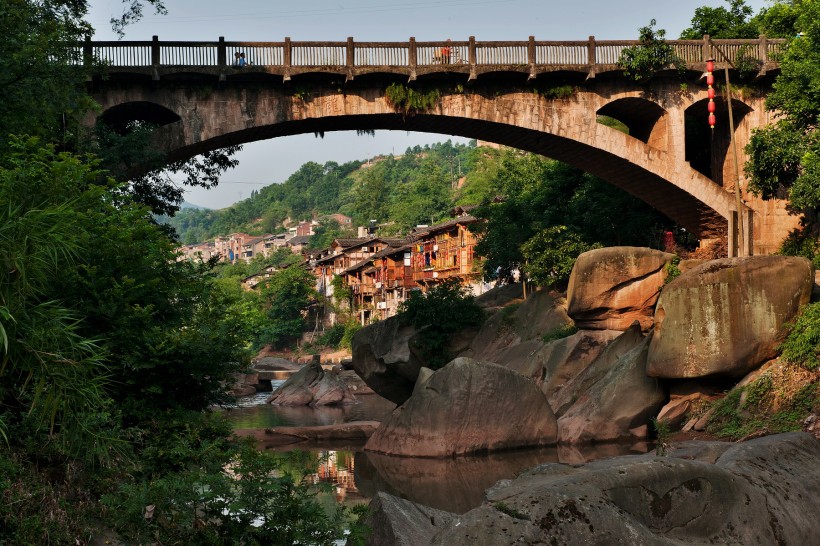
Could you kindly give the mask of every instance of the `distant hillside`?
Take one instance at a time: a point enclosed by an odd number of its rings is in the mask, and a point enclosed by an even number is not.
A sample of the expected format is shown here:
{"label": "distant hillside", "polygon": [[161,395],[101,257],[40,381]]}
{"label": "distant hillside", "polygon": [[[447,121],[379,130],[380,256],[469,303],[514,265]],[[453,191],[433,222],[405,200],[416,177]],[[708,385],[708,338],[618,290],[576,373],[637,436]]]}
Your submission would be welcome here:
{"label": "distant hillside", "polygon": [[285,219],[297,221],[339,212],[352,217],[355,225],[365,225],[374,219],[381,223],[391,223],[397,233],[419,224],[428,224],[445,218],[455,204],[462,203],[465,195],[471,200],[480,199],[483,195],[471,195],[466,187],[482,156],[497,156],[502,152],[488,148],[477,148],[474,141],[468,145],[454,144],[448,141],[429,146],[409,148],[402,156],[384,156],[340,164],[331,161],[322,165],[312,162],[305,163],[282,184],[274,184],[252,192],[251,197],[224,209],[214,210],[185,205],[175,217],[161,219],[174,227],[183,243],[188,244],[209,240],[217,235],[240,231],[255,234],[282,232]]}
{"label": "distant hillside", "polygon": [[184,209],[205,210],[209,210],[211,209],[185,201],[184,200],[180,206],[180,209]]}
{"label": "distant hillside", "polygon": [[[489,203],[501,194],[504,202],[477,209],[474,213],[488,220],[479,249],[488,268],[513,268],[524,261],[520,249],[530,238],[545,248],[567,248],[567,240],[602,245],[659,246],[662,233],[675,225],[640,200],[601,180],[562,163],[516,150],[475,145],[454,145],[448,142],[409,149],[401,156],[389,156],[345,163],[305,163],[282,184],[275,184],[253,192],[250,198],[220,210],[186,208],[170,219],[162,219],[175,227],[183,244],[208,241],[219,235],[241,232],[257,235],[282,232],[285,219],[295,222],[338,212],[352,217],[354,226],[368,225],[372,219],[382,226],[379,231],[382,236],[402,235],[418,224],[434,224],[448,218],[453,206]],[[324,247],[339,233],[337,225],[321,226],[311,244]]]}

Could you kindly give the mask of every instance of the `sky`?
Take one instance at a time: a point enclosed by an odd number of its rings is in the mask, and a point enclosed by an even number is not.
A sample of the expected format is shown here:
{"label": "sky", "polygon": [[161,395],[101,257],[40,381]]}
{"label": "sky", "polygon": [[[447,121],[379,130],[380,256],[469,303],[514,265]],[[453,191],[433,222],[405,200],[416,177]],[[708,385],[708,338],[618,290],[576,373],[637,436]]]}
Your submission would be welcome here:
{"label": "sky", "polygon": [[[411,36],[420,41],[464,40],[473,35],[478,40],[525,40],[532,35],[538,40],[583,40],[591,36],[601,39],[637,39],[638,29],[654,18],[670,39],[677,38],[688,25],[697,6],[728,6],[727,2],[719,0],[393,0],[310,0],[303,2],[284,2],[280,0],[164,0],[168,15],[155,15],[150,7],[146,7],[141,21],[126,28],[125,40],[149,40],[156,34],[161,40],[214,41],[222,36],[229,41],[282,41],[286,36],[296,41],[341,41],[349,37],[362,41],[405,41]],[[327,132],[322,139],[310,134],[284,137],[246,144],[236,157],[240,162],[238,167],[223,174],[218,186],[210,190],[198,188],[186,192],[186,202],[210,208],[222,208],[249,196],[252,190],[274,183],[283,182],[306,161],[316,162],[362,160],[381,154],[402,154],[408,146],[451,140],[462,143],[467,140],[446,135],[377,130],[375,137],[348,132]],[[96,30],[95,40],[116,40],[108,20],[121,14],[130,0],[90,0],[89,21]],[[765,0],[746,0],[756,12],[770,3]]]}

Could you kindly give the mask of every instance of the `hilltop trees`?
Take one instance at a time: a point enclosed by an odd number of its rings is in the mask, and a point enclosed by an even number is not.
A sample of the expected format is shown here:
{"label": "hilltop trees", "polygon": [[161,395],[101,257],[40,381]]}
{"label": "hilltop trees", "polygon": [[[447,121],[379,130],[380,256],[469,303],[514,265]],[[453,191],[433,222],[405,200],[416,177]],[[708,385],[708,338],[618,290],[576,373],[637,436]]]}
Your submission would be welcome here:
{"label": "hilltop trees", "polygon": [[596,245],[623,245],[656,246],[659,232],[670,221],[646,204],[597,178],[564,164],[538,156],[505,150],[502,154],[499,167],[492,176],[492,188],[503,200],[487,201],[473,213],[488,220],[481,230],[482,236],[476,248],[477,253],[484,257],[483,267],[486,276],[508,278],[514,269],[521,269],[537,282],[562,284],[568,277],[571,263],[578,254]]}
{"label": "hilltop trees", "polygon": [[[409,149],[400,157],[378,157],[368,165],[356,160],[341,165],[332,161],[322,165],[312,162],[305,163],[282,184],[272,184],[261,189],[252,197],[220,211],[186,210],[166,221],[177,229],[185,243],[200,242],[216,235],[240,231],[258,234],[280,232],[283,221],[316,218],[338,212],[351,216],[356,225],[368,225],[371,219],[381,223],[392,221],[394,232],[401,232],[420,223],[427,224],[444,219],[453,205],[459,176],[469,173],[478,152],[473,145],[454,145],[448,141],[423,148]],[[191,230],[196,232],[198,239],[188,235]]]}
{"label": "hilltop trees", "polygon": [[722,6],[718,7],[703,6],[696,8],[691,22],[691,26],[682,32],[680,38],[690,40],[697,40],[708,34],[713,38],[758,38],[758,27],[750,20],[754,10],[742,0],[726,0],[729,5],[728,9]]}

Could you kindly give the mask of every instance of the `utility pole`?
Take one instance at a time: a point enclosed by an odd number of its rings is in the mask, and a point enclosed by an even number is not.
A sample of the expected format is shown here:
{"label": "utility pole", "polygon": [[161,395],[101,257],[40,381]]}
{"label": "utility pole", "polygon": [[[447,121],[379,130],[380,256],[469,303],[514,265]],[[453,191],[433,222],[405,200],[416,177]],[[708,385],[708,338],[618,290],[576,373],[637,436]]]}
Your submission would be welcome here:
{"label": "utility pole", "polygon": [[[711,38],[707,38],[710,46],[722,56],[726,63],[724,68],[726,88],[725,97],[727,104],[729,120],[729,125],[730,145],[732,149],[735,177],[734,188],[737,217],[735,239],[738,249],[737,253],[739,257],[746,254],[744,247],[745,239],[743,232],[743,225],[742,202],[740,186],[740,170],[738,152],[734,132],[735,128],[733,114],[732,98],[729,75],[729,66],[735,68],[731,60],[722,49],[713,42]],[[713,68],[715,59],[711,58],[707,60],[707,72],[711,72],[710,68]]]}

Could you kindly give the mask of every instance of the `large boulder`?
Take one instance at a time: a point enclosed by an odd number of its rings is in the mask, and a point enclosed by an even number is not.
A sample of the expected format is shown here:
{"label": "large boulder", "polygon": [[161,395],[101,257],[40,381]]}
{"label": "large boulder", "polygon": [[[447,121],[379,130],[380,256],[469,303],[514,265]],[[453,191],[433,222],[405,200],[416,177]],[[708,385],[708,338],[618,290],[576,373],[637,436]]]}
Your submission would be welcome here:
{"label": "large boulder", "polygon": [[665,286],[658,302],[655,318],[655,330],[649,350],[647,372],[650,376],[664,378],[697,378],[716,374],[740,377],[774,357],[785,332],[784,327],[810,299],[815,274],[810,261],[804,258],[779,256],[761,256],[713,260],[687,271]]}
{"label": "large boulder", "polygon": [[558,294],[543,290],[531,292],[526,300],[514,302],[488,316],[466,350],[457,355],[493,362],[501,363],[508,348],[530,341],[540,341],[543,335],[562,327],[571,322],[566,313],[565,302]]}
{"label": "large boulder", "polygon": [[325,371],[317,361],[304,366],[301,370],[295,373],[268,398],[267,402],[274,405],[291,406],[302,406],[306,405],[317,406],[351,404],[358,402],[350,390],[347,384],[337,373]]}
{"label": "large boulder", "polygon": [[582,330],[568,336],[546,342],[539,338],[529,340],[511,346],[501,352],[493,362],[506,367],[534,380],[549,398],[562,389],[564,385],[597,359],[607,346],[623,332],[613,330]]}
{"label": "large boulder", "polygon": [[544,395],[530,379],[501,366],[461,357],[455,359],[437,372],[427,371],[421,375],[411,398],[403,405],[396,409],[368,441],[364,450],[396,455],[426,457],[443,457],[478,452],[554,444],[556,440],[556,421]]}
{"label": "large boulder", "polygon": [[647,436],[649,419],[656,415],[665,398],[665,394],[657,379],[647,377],[645,371],[646,357],[651,336],[647,336],[637,347],[622,355],[606,373],[586,390],[579,393],[579,397],[558,420],[559,432],[559,442],[571,444],[590,442],[601,442],[643,438]]}
{"label": "large boulder", "polygon": [[511,544],[620,544],[639,545],[697,544],[790,545],[817,544],[817,514],[820,509],[820,442],[805,433],[789,433],[736,444],[698,446],[699,442],[688,444],[664,458],[651,455],[619,457],[578,467],[550,464],[537,467],[512,480],[503,481],[487,491],[485,504],[463,515],[455,517],[426,544],[441,546],[505,546]]}
{"label": "large boulder", "polygon": [[[497,363],[508,348],[529,340],[540,340],[541,336],[570,322],[565,310],[565,303],[561,297],[547,291],[532,291],[526,300],[521,299],[522,293],[520,285],[507,285],[493,289],[475,299],[489,315],[479,330],[469,328],[453,334],[448,341],[447,352],[455,358],[461,356]],[[365,327],[355,334],[352,343],[353,368],[374,392],[397,404],[403,404],[412,393],[420,369],[429,365],[416,348],[417,342],[426,334],[409,325],[402,325],[400,317],[392,317]]]}
{"label": "large boulder", "polygon": [[399,317],[391,317],[361,329],[353,336],[352,345],[353,368],[369,387],[383,397],[397,404],[403,404],[411,394],[420,370],[423,364],[410,349],[410,343],[417,330],[410,325],[402,325]]}
{"label": "large boulder", "polygon": [[[587,392],[594,385],[606,376],[622,356],[639,346],[645,340],[639,324],[636,320],[633,325],[614,339],[607,342],[600,351],[596,351],[595,357],[589,364],[579,368],[576,373],[561,384],[560,388],[546,391],[550,405],[557,417],[561,416]],[[601,336],[610,331],[598,331]],[[586,331],[587,335],[592,335],[592,331]]]}
{"label": "large boulder", "polygon": [[365,546],[416,546],[430,543],[435,532],[443,528],[454,518],[455,514],[434,509],[386,493],[378,492],[371,501],[363,524],[370,530],[365,540]]}
{"label": "large boulder", "polygon": [[611,330],[596,331],[592,330],[581,330],[570,336],[547,343],[538,356],[539,370],[538,382],[542,391],[549,399],[565,388],[568,383],[596,361],[611,343],[623,333],[619,331]]}
{"label": "large boulder", "polygon": [[653,325],[654,307],[667,275],[664,266],[672,261],[675,255],[648,248],[632,247],[608,247],[585,252],[578,257],[571,273],[567,294],[567,311],[578,327],[585,329],[605,329],[624,330],[637,320],[644,331]]}
{"label": "large boulder", "polygon": [[233,396],[240,397],[255,395],[257,391],[256,387],[259,383],[259,377],[257,373],[252,372],[250,373],[237,373],[233,375],[229,391]]}

